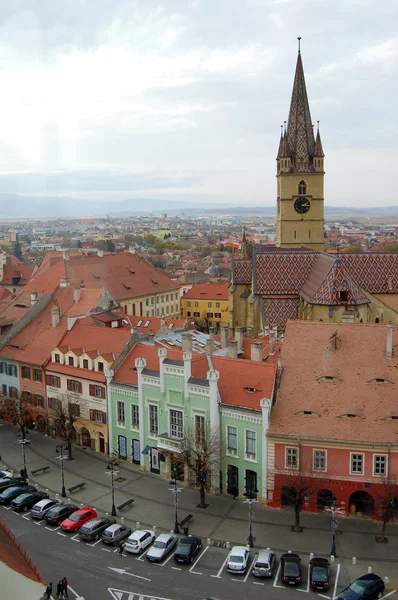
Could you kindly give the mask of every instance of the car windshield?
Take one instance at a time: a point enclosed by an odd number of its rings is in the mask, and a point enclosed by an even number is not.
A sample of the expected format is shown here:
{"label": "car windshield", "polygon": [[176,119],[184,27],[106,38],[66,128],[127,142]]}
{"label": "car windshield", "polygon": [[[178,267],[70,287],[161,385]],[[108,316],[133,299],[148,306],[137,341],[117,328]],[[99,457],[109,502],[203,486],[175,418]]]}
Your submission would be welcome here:
{"label": "car windshield", "polygon": [[[112,537],[113,533],[114,532],[108,531],[105,530],[103,533],[103,536],[108,537]],[[117,533],[119,532],[115,532],[115,534]]]}
{"label": "car windshield", "polygon": [[287,562],[285,564],[284,570],[284,574],[287,575],[297,576],[299,573],[299,569],[297,563]]}
{"label": "car windshield", "polygon": [[312,573],[312,578],[320,582],[326,582],[328,578],[326,569],[325,569],[321,567],[314,567]]}
{"label": "car windshield", "polygon": [[229,562],[238,563],[242,563],[243,561],[243,557],[241,556],[234,555],[230,556]]}
{"label": "car windshield", "polygon": [[162,549],[166,547],[166,546],[165,542],[161,541],[155,541],[153,545],[154,548],[157,548]]}
{"label": "car windshield", "polygon": [[90,527],[86,525],[83,525],[80,530],[83,533],[90,531]]}
{"label": "car windshield", "polygon": [[257,568],[269,568],[269,567],[268,563],[264,562],[257,562],[255,566]]}
{"label": "car windshield", "polygon": [[69,520],[73,522],[77,522],[80,518],[80,515],[76,513],[72,513],[74,514],[70,515]]}
{"label": "car windshield", "polygon": [[349,589],[358,594],[363,594],[367,586],[367,585],[365,582],[361,581],[354,581],[349,587]]}
{"label": "car windshield", "polygon": [[[0,497],[5,498],[9,497],[14,493],[20,490],[22,488],[14,487],[10,487],[2,493],[1,493]],[[22,493],[21,491],[20,493]]]}
{"label": "car windshield", "polygon": [[176,552],[182,552],[186,553],[190,551],[191,546],[188,544],[178,544]]}

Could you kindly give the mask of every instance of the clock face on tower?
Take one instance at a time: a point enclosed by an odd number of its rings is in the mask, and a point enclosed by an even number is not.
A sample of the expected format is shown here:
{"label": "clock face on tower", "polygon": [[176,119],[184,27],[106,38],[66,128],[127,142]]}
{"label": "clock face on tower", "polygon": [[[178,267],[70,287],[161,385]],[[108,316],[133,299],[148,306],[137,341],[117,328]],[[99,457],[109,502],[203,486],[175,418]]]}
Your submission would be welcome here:
{"label": "clock face on tower", "polygon": [[310,203],[309,199],[305,197],[300,197],[295,200],[294,204],[294,208],[298,214],[304,214],[308,212],[311,206]]}

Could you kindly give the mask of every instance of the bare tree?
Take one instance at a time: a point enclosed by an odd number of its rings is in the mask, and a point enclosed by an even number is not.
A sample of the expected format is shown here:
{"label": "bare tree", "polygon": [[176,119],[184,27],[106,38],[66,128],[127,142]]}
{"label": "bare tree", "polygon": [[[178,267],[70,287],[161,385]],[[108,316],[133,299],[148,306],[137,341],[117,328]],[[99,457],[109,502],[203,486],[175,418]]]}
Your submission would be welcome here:
{"label": "bare tree", "polygon": [[32,428],[34,423],[32,415],[30,411],[31,405],[31,396],[25,392],[23,392],[19,395],[15,395],[14,397],[7,397],[3,399],[2,415],[3,419],[18,427],[23,439],[25,439],[26,431],[27,429]]}
{"label": "bare tree", "polygon": [[220,435],[219,431],[213,431],[209,425],[194,427],[191,425],[185,425],[185,436],[180,444],[180,454],[181,460],[188,468],[192,475],[196,485],[199,489],[200,499],[199,508],[206,508],[206,491],[211,485],[212,478],[219,478],[220,458]]}
{"label": "bare tree", "polygon": [[66,443],[68,450],[68,460],[72,460],[72,444],[76,438],[75,424],[79,422],[81,415],[84,411],[86,404],[86,402],[74,396],[66,394],[61,397],[53,398],[50,406],[49,407],[52,413],[51,418],[56,435],[63,439]]}
{"label": "bare tree", "polygon": [[397,479],[385,479],[380,482],[381,490],[377,497],[379,515],[381,516],[382,522],[381,536],[376,540],[383,542],[387,541],[385,534],[387,524],[391,522],[398,517],[398,483]]}

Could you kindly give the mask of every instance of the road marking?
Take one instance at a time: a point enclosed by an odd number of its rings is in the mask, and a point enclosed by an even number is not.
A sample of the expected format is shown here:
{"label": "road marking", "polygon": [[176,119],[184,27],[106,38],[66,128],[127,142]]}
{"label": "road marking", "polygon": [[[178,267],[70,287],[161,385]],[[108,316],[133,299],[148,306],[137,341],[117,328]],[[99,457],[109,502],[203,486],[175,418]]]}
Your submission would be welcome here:
{"label": "road marking", "polygon": [[150,544],[147,549],[146,549],[144,553],[143,553],[138,557],[135,559],[139,561],[144,561],[144,558],[147,553],[148,553],[151,548],[151,544]]}
{"label": "road marking", "polygon": [[307,589],[297,588],[296,586],[295,590],[296,588],[296,591],[307,593]]}
{"label": "road marking", "polygon": [[159,566],[163,567],[173,558],[174,554],[174,552],[170,552],[170,556]]}
{"label": "road marking", "polygon": [[10,505],[9,507],[2,505],[2,507],[6,510],[11,510],[11,509]]}
{"label": "road marking", "polygon": [[189,572],[196,574],[202,575],[202,573],[193,570],[197,564],[203,556],[207,550],[208,550],[209,546],[206,546],[202,553],[201,553],[197,559],[194,563],[189,570]]}
{"label": "road marking", "polygon": [[251,571],[253,567],[255,561],[257,557],[257,553],[255,553],[254,557],[252,562],[248,568],[247,572],[243,581],[244,582],[246,582]]}
{"label": "road marking", "polygon": [[217,574],[218,575],[211,575],[211,577],[216,578],[221,578],[221,574],[224,569],[226,564],[227,564],[229,554],[228,554],[220,569]]}
{"label": "road marking", "polygon": [[89,545],[92,547],[93,547],[97,545],[102,542],[102,539],[101,538],[92,544]]}
{"label": "road marking", "polygon": [[39,526],[42,524],[39,522],[34,521],[34,524]]}
{"label": "road marking", "polygon": [[285,589],[285,586],[278,585],[277,582],[280,574],[281,568],[281,563],[279,563],[276,575],[273,583],[273,587],[284,589]]}
{"label": "road marking", "polygon": [[336,573],[335,581],[332,598],[335,598],[337,595],[337,588],[340,571],[341,566],[340,563],[338,563]]}
{"label": "road marking", "polygon": [[310,581],[310,563],[308,563],[307,576],[307,590],[306,588],[307,593],[309,593]]}
{"label": "road marking", "polygon": [[394,590],[392,591],[387,594],[382,597],[385,598],[386,598],[390,596],[396,592],[398,590]]}
{"label": "road marking", "polygon": [[112,567],[108,567],[108,569],[112,570],[122,575],[126,575],[137,578],[143,580],[151,582],[151,579],[138,575],[131,573],[127,572],[125,569],[121,569]]}
{"label": "road marking", "polygon": [[180,571],[183,569],[173,566],[170,568],[178,571]]}
{"label": "road marking", "polygon": [[31,520],[28,515],[22,515],[22,518],[29,521]]}
{"label": "road marking", "polygon": [[255,585],[265,586],[264,585],[264,583],[256,582],[251,582]]}
{"label": "road marking", "polygon": [[63,537],[67,537],[65,533],[59,532],[57,532],[57,534],[63,536]]}
{"label": "road marking", "polygon": [[75,536],[71,537],[72,540],[76,542],[80,543],[81,540],[75,538],[80,534],[76,533],[78,534],[75,534]]}
{"label": "road marking", "polygon": [[325,598],[329,600],[331,600],[331,596],[330,598],[329,596],[318,593],[319,596]]}
{"label": "road marking", "polygon": [[107,552],[111,553],[111,550],[110,550],[106,548],[102,548],[102,550]]}

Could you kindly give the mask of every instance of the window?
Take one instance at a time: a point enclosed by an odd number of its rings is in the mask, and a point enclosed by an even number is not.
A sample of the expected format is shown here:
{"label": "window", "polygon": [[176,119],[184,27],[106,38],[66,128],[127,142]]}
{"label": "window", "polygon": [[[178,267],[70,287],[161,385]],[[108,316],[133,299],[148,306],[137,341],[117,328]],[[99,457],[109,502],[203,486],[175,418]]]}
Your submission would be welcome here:
{"label": "window", "polygon": [[237,427],[231,426],[227,426],[227,452],[230,454],[237,454],[238,448],[238,440]]}
{"label": "window", "polygon": [[47,375],[46,377],[46,381],[47,385],[54,387],[59,388],[61,387],[61,383],[60,378],[54,375]]}
{"label": "window", "polygon": [[60,356],[57,352],[54,356],[55,360],[56,363],[60,363]]}
{"label": "window", "polygon": [[298,465],[297,463],[298,453],[297,448],[286,448],[286,452],[285,463],[287,468],[289,468],[296,469]]}
{"label": "window", "polygon": [[139,409],[138,405],[132,405],[131,408],[131,427],[135,429],[137,429],[139,426]]}
{"label": "window", "polygon": [[171,438],[178,439],[183,439],[183,415],[182,411],[174,410],[170,410],[170,434]]}
{"label": "window", "polygon": [[149,306],[149,300],[150,299],[146,298],[145,303],[146,306]]}
{"label": "window", "polygon": [[194,303],[194,307],[197,308],[199,307],[199,304],[196,300]]}
{"label": "window", "polygon": [[124,402],[117,401],[117,421],[119,426],[124,426],[125,424],[125,407]]}
{"label": "window", "polygon": [[154,297],[151,297],[151,305],[154,305]]}
{"label": "window", "polygon": [[170,295],[166,294],[166,302],[170,301],[169,300],[169,296]]}
{"label": "window", "polygon": [[[156,304],[160,304],[159,303],[160,298],[158,297],[156,297]],[[163,301],[163,296],[162,298],[162,303]]]}
{"label": "window", "polygon": [[214,317],[217,318],[221,319],[221,313],[216,312],[215,314],[214,312]]}
{"label": "window", "polygon": [[38,394],[36,394],[36,405],[41,408],[44,408],[44,399],[42,395]]}
{"label": "window", "polygon": [[22,366],[21,372],[22,376],[22,378],[26,379],[30,379],[30,368],[26,366]]}
{"label": "window", "polygon": [[187,307],[191,307],[191,301],[187,301]]}
{"label": "window", "polygon": [[377,475],[382,476],[386,475],[387,457],[384,455],[374,455],[374,475]]}
{"label": "window", "polygon": [[175,300],[179,299],[178,298],[178,294],[176,291],[175,296]]}
{"label": "window", "polygon": [[33,380],[39,382],[43,381],[42,380],[42,372],[40,369],[34,368],[33,371]]}
{"label": "window", "polygon": [[90,385],[89,388],[90,392],[90,396],[103,399],[105,398],[105,390],[102,386],[96,385]]}
{"label": "window", "polygon": [[200,317],[200,312],[194,312],[194,317]]}
{"label": "window", "polygon": [[62,403],[59,399],[55,398],[48,398],[48,407],[53,410],[59,413],[61,413],[62,409]]}
{"label": "window", "polygon": [[201,444],[205,441],[205,417],[200,415],[195,415],[195,435],[196,443]]}
{"label": "window", "polygon": [[74,366],[74,358],[73,356],[69,356],[68,358],[68,362],[69,366]]}
{"label": "window", "polygon": [[187,311],[187,316],[190,317],[191,317],[191,311]]}
{"label": "window", "polygon": [[210,308],[211,310],[212,306],[212,302],[210,302],[212,301],[208,302],[208,308]]}
{"label": "window", "polygon": [[105,363],[101,362],[96,363],[98,364],[98,371],[103,372],[104,372],[104,364]]}
{"label": "window", "polygon": [[106,424],[107,420],[106,417],[106,413],[101,411],[97,410],[90,409],[90,420],[93,421],[98,422],[96,423]]}
{"label": "window", "polygon": [[4,373],[5,372],[7,371],[3,369],[7,366],[6,365],[4,362],[0,362],[0,374]]}
{"label": "window", "polygon": [[303,179],[298,185],[298,194],[301,195],[305,195],[307,192],[307,186],[305,181]]}
{"label": "window", "polygon": [[209,312],[208,311],[207,316],[208,319],[213,318],[213,313]]}
{"label": "window", "polygon": [[363,472],[363,454],[353,454],[355,453],[351,454],[351,473],[356,474],[362,474]]}
{"label": "window", "polygon": [[314,463],[313,467],[315,471],[325,471],[326,469],[326,451],[322,450],[315,450],[314,453]]}
{"label": "window", "polygon": [[251,459],[254,460],[256,456],[256,432],[254,431],[246,430],[246,457]]}
{"label": "window", "polygon": [[77,393],[82,393],[82,383],[76,380],[68,379],[67,380],[67,387],[68,391],[71,391]]}
{"label": "window", "polygon": [[348,291],[346,291],[342,290],[338,292],[339,296],[340,303],[341,302],[347,302],[348,300]]}
{"label": "window", "polygon": [[89,364],[88,359],[83,359],[83,368],[87,369],[89,368]]}
{"label": "window", "polygon": [[79,405],[75,403],[69,403],[68,406],[68,412],[69,416],[76,417],[80,417],[80,405]]}
{"label": "window", "polygon": [[7,396],[7,385],[3,384],[2,385],[2,394],[5,396]]}
{"label": "window", "polygon": [[157,435],[158,433],[158,406],[156,405],[149,405],[149,433]]}
{"label": "window", "polygon": [[216,309],[220,309],[220,302],[216,302]]}
{"label": "window", "polygon": [[16,387],[10,386],[9,389],[9,397],[12,399],[16,399],[18,395],[18,389]]}

